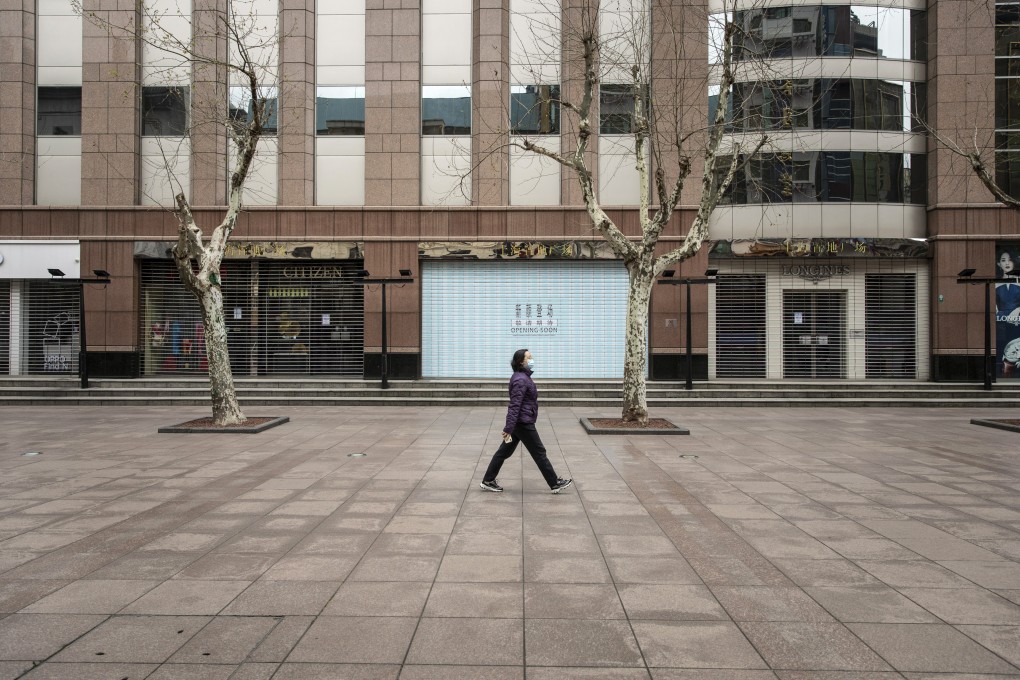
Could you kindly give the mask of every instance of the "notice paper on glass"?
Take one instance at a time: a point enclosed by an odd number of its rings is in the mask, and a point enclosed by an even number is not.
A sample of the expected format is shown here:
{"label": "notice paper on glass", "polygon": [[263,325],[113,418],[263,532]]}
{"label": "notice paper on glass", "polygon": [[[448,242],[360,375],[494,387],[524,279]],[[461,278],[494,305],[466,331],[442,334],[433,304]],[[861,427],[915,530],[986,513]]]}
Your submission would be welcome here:
{"label": "notice paper on glass", "polygon": [[321,321],[321,325],[324,326],[329,326],[330,324],[330,315],[328,314],[322,314]]}

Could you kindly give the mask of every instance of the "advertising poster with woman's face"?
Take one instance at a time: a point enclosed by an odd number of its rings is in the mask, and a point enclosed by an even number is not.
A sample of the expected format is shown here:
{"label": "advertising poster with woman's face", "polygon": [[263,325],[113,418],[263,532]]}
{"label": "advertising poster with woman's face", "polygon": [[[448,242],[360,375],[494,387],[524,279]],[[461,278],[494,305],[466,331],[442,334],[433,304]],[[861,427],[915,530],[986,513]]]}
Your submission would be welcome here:
{"label": "advertising poster with woman's face", "polygon": [[1020,378],[1020,321],[1020,244],[998,244],[996,250],[996,278],[1018,277],[1015,282],[996,283],[996,375],[1001,378]]}

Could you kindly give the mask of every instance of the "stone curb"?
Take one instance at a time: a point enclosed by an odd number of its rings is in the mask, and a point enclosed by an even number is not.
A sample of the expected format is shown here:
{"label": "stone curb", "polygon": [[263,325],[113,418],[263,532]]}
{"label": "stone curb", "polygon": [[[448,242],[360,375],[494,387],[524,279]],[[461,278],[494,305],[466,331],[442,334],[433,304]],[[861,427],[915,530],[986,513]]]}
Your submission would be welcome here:
{"label": "stone curb", "polygon": [[678,426],[674,428],[600,428],[592,425],[588,418],[580,418],[580,423],[588,434],[593,435],[689,435],[690,431],[686,428]]}
{"label": "stone curb", "polygon": [[994,420],[976,419],[971,419],[970,423],[981,426],[1004,430],[1014,432],[1020,432],[1020,426],[1013,425]]}
{"label": "stone curb", "polygon": [[186,427],[182,424],[157,428],[157,433],[194,433],[198,434],[213,433],[244,434],[256,434],[277,426],[281,425],[290,421],[289,417],[283,416],[274,418],[264,423],[255,426],[247,427]]}

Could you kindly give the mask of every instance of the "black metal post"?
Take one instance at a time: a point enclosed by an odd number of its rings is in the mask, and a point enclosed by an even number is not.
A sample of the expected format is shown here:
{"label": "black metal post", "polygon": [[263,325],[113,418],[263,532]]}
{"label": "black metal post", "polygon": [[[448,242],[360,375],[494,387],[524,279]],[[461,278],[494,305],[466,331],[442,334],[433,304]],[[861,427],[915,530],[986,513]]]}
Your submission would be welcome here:
{"label": "black metal post", "polygon": [[381,283],[382,290],[381,294],[382,306],[381,310],[382,314],[381,362],[381,389],[389,389],[388,378],[388,364],[387,341],[387,319],[386,290],[386,283]]}
{"label": "black metal post", "polygon": [[692,312],[691,307],[692,303],[691,286],[691,280],[685,280],[686,286],[686,382],[685,389],[689,391],[693,389],[693,381],[692,377],[693,369],[692,346]]}
{"label": "black metal post", "polygon": [[87,364],[87,347],[84,298],[84,282],[79,282],[79,365],[80,385],[83,390],[89,388],[89,376]]}
{"label": "black metal post", "polygon": [[991,282],[985,281],[984,310],[984,390],[992,390],[991,386],[994,367],[993,357],[991,354],[991,319],[990,304]]}

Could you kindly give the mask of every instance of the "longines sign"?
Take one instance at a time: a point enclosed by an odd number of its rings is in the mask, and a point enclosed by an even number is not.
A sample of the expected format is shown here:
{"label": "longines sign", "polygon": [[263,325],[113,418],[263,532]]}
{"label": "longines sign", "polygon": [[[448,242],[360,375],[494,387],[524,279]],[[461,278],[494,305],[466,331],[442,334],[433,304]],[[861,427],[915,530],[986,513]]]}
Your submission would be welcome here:
{"label": "longines sign", "polygon": [[848,265],[825,265],[796,264],[792,265],[783,265],[781,272],[783,276],[795,276],[816,283],[837,276],[846,276],[851,274],[851,267]]}

